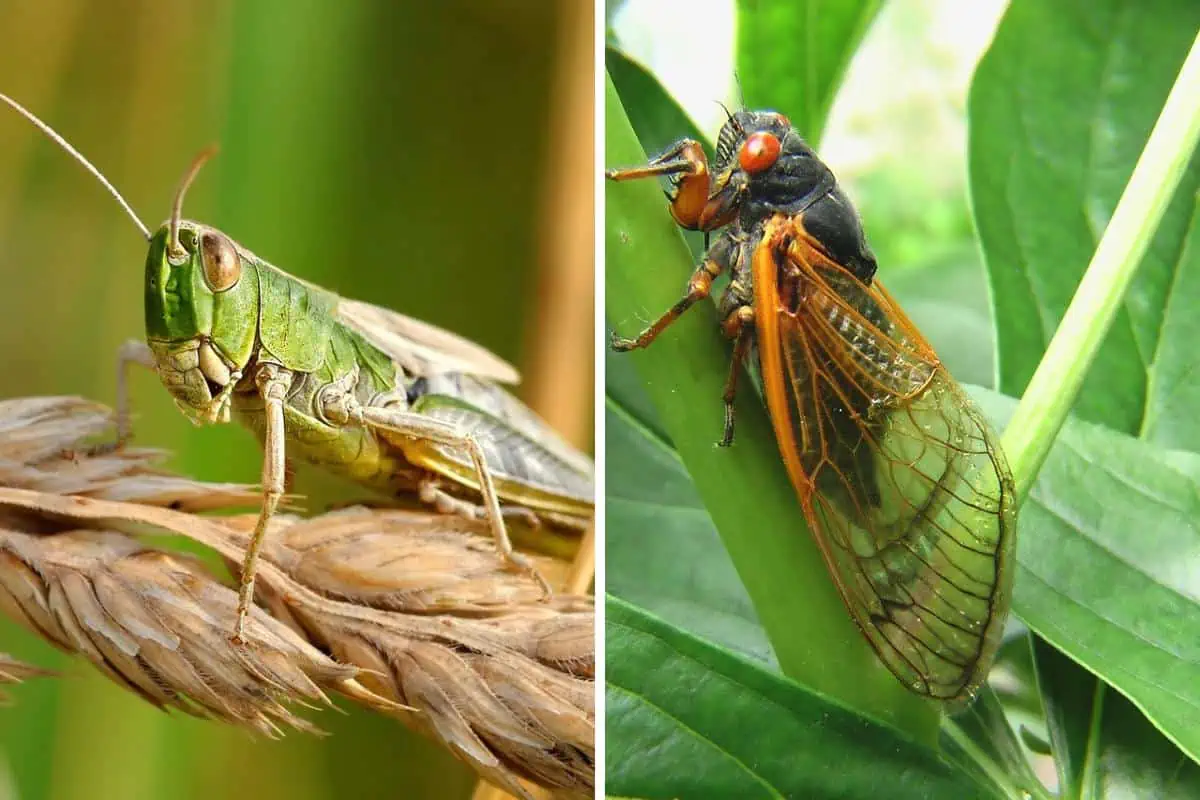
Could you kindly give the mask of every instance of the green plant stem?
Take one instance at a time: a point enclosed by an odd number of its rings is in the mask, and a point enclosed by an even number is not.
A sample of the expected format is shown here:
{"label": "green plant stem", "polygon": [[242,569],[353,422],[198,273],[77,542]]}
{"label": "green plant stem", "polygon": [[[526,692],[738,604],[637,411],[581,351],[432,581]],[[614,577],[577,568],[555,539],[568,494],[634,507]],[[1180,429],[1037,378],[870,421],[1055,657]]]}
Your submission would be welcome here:
{"label": "green plant stem", "polygon": [[1013,782],[1009,774],[983,750],[952,720],[946,720],[943,724],[943,730],[955,743],[993,782],[996,786],[1003,790],[1008,798],[1015,800],[1027,800],[1032,797],[1041,800],[1051,800],[1051,797],[1041,784],[1019,787]]}
{"label": "green plant stem", "polygon": [[1002,440],[1015,478],[1019,498],[1024,498],[1073,405],[1085,377],[1138,266],[1185,171],[1200,134],[1200,38],[1198,34],[1073,299],[1009,423]]}
{"label": "green plant stem", "polygon": [[[863,713],[900,729],[916,740],[935,747],[940,710],[936,704],[909,692],[885,669],[851,620],[804,522],[802,511],[783,467],[769,422],[748,381],[739,394],[735,445],[726,449],[715,446],[722,429],[722,396],[730,362],[730,346],[721,335],[711,303],[704,303],[684,316],[645,350],[621,356],[633,360],[680,456],[690,473],[752,602],[784,674]],[[609,184],[606,193],[606,311],[622,335],[636,334],[646,322],[679,299],[693,265],[691,255],[667,209],[657,182],[651,180]],[[611,79],[606,90],[606,163],[613,166],[645,163],[646,156],[628,120]]]}

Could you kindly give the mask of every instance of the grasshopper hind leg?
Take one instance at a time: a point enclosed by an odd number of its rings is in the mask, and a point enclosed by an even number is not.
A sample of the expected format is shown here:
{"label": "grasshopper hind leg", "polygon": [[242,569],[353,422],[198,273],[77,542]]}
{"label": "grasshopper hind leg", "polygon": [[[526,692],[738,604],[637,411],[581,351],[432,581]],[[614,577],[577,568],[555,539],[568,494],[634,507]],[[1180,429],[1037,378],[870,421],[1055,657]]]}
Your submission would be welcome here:
{"label": "grasshopper hind leg", "polygon": [[[425,504],[434,506],[439,513],[456,515],[476,520],[487,519],[487,507],[469,502],[453,496],[440,487],[440,481],[435,477],[430,477],[420,483],[418,488],[419,498]],[[520,522],[532,528],[541,527],[541,518],[530,509],[520,506],[505,505],[500,507],[500,513],[503,518]]]}
{"label": "grasshopper hind leg", "polygon": [[[404,437],[428,441],[460,449],[470,458],[479,484],[483,513],[490,525],[497,548],[504,559],[514,566],[527,573],[538,583],[545,596],[549,597],[553,592],[548,582],[532,562],[513,548],[504,522],[505,512],[502,508],[482,449],[473,435],[463,432],[453,425],[422,415],[391,408],[372,407],[355,407],[351,414],[363,425]],[[477,513],[474,506],[449,495],[427,482],[421,488],[422,496],[428,496],[436,506],[450,508],[452,513],[459,513],[474,518]]]}

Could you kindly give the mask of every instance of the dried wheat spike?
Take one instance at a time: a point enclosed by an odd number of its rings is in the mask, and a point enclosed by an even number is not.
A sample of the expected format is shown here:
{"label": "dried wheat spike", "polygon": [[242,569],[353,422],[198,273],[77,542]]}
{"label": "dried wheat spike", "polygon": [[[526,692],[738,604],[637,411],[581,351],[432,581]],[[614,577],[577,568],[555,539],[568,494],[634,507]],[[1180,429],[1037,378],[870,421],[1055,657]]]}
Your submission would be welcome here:
{"label": "dried wheat spike", "polygon": [[[19,683],[28,678],[52,674],[51,672],[17,660],[8,654],[0,651],[0,685]],[[10,698],[0,690],[0,704],[6,704]]]}
{"label": "dried wheat spike", "polygon": [[115,448],[113,415],[105,406],[77,397],[32,397],[0,401],[0,486],[153,505],[194,512],[237,507],[255,508],[262,496],[252,487],[240,484],[202,482],[166,473],[157,466],[169,455],[164,451],[147,448]]}
{"label": "dried wheat spike", "polygon": [[289,701],[325,702],[324,690],[335,689],[377,711],[391,714],[440,741],[488,780],[519,797],[531,797],[520,781],[529,779],[563,797],[591,797],[594,781],[594,600],[587,596],[558,595],[547,603],[528,575],[507,568],[482,526],[450,515],[354,508],[307,518],[276,516],[260,565],[258,598],[274,617],[255,607],[247,652],[228,646],[235,594],[190,558],[146,548],[131,533],[153,528],[174,531],[212,548],[236,566],[245,551],[248,518],[199,516],[185,511],[259,503],[258,494],[245,486],[204,484],[160,472],[158,450],[112,448],[109,410],[75,397],[0,401],[0,609],[65,649],[82,653],[114,679],[153,702],[275,733],[281,725],[309,727],[283,705]]}
{"label": "dried wheat spike", "polygon": [[267,735],[279,735],[281,724],[311,731],[314,726],[291,713],[283,703],[298,700],[329,703],[321,687],[333,688],[356,673],[355,668],[335,663],[274,619],[257,609],[247,630],[250,646],[238,649],[229,645],[228,632],[236,602],[236,592],[215,580],[194,558],[146,548],[124,534],[79,529],[51,535],[33,535],[14,529],[0,520],[0,609],[64,650],[83,655],[110,678],[155,704],[252,728]]}
{"label": "dried wheat spike", "polygon": [[418,712],[395,712],[408,724],[435,737],[490,782],[519,797],[530,797],[516,778],[526,778],[565,797],[591,797],[594,784],[594,682],[541,663],[514,646],[522,629],[520,609],[503,619],[517,624],[510,628],[499,621],[350,611],[345,603],[317,602],[300,596],[275,594],[268,580],[264,590],[269,607],[285,612],[307,635],[341,660],[361,666],[360,680],[370,690]]}
{"label": "dried wheat spike", "polygon": [[[265,558],[314,595],[278,590],[270,577],[265,578],[261,597],[272,612],[340,659],[363,668],[360,679],[370,690],[422,713],[400,713],[405,722],[438,738],[484,777],[512,793],[525,797],[516,776],[556,790],[561,796],[590,796],[594,779],[594,609],[592,597],[560,595],[546,603],[528,577],[510,571],[484,536],[471,534],[474,525],[455,518],[416,512],[347,509],[305,520],[281,516]],[[466,566],[454,571],[456,561]]]}
{"label": "dried wheat spike", "polygon": [[[453,613],[458,615],[479,616],[504,613],[519,605],[542,604],[543,590],[521,573],[508,568],[492,543],[487,523],[424,511],[384,510],[351,507],[306,520],[281,515],[266,544],[267,557],[294,580],[325,595],[370,607],[417,614]],[[548,605],[557,612],[592,607],[592,598],[559,594]],[[561,571],[562,563],[533,556],[545,572]]]}

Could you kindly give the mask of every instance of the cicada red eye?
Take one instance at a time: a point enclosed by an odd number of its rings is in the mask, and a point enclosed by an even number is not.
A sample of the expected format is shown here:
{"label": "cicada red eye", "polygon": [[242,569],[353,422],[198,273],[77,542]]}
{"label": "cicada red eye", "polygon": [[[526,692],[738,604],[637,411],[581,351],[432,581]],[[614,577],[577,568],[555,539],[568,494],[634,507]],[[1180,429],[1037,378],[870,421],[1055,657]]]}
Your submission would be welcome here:
{"label": "cicada red eye", "polygon": [[759,131],[750,135],[742,145],[739,151],[739,163],[742,169],[751,174],[758,174],[772,167],[776,162],[781,151],[781,144],[779,140],[774,134],[764,131]]}

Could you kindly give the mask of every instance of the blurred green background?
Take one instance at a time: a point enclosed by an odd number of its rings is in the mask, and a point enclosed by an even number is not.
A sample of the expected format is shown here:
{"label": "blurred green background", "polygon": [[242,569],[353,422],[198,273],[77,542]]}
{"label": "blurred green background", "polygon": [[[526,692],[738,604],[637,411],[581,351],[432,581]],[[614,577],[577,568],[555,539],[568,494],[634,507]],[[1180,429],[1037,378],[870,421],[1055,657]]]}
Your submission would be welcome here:
{"label": "blurred green background", "polygon": [[[52,2],[0,5],[0,88],[59,130],[111,179],[152,228],[166,218],[173,188],[196,151],[213,141],[222,147],[187,197],[184,215],[213,223],[274,264],[326,287],[428,320],[484,344],[523,369],[522,397],[585,450],[592,441],[593,40],[591,4],[498,0],[387,3],[247,2]],[[0,712],[0,798],[184,798],[467,797],[474,775],[438,747],[394,723],[351,708],[312,715],[333,736],[323,739],[294,733],[282,742],[263,741],[220,725],[159,712],[14,626],[0,621],[0,649],[66,675],[14,687],[15,705]],[[81,168],[13,112],[0,113],[0,385],[2,395],[80,394],[112,403],[118,344],[143,333],[141,300],[144,242],[117,206]],[[150,373],[137,373],[132,383],[137,443],[172,448],[175,467],[201,478],[257,482],[261,461],[251,436],[232,426],[192,428]],[[316,506],[346,490],[303,468],[295,486]]]}

